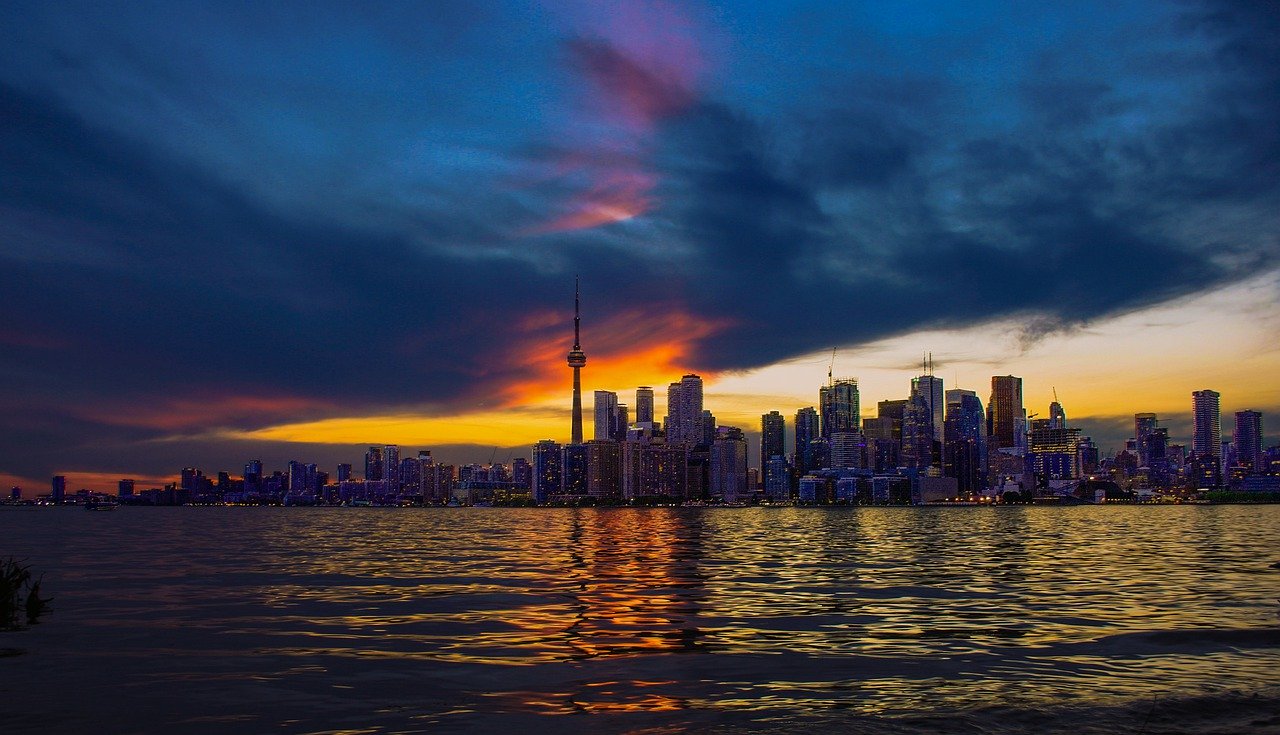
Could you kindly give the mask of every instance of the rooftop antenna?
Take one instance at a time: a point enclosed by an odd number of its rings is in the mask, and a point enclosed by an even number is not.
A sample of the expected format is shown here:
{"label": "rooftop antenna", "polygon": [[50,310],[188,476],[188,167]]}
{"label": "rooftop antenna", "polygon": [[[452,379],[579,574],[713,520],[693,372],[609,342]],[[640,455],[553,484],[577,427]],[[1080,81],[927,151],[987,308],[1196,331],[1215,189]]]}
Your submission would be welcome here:
{"label": "rooftop antenna", "polygon": [[575,332],[574,343],[574,350],[580,349],[580,320],[579,297],[579,277],[575,275],[575,307],[574,328]]}
{"label": "rooftop antenna", "polygon": [[833,373],[834,361],[836,356],[837,348],[833,346],[831,361],[829,366],[828,375],[828,387],[833,386]]}
{"label": "rooftop antenna", "polygon": [[1052,387],[1053,394],[1053,398],[1055,403],[1059,402],[1058,395],[1057,397],[1056,391],[1056,387]]}

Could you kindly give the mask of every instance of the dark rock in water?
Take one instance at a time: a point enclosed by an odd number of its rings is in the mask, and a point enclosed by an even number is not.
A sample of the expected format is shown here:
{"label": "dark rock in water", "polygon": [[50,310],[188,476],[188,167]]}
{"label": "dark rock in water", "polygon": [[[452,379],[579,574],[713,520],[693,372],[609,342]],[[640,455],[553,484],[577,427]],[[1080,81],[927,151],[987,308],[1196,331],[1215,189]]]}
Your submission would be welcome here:
{"label": "dark rock in water", "polygon": [[1278,561],[1269,566],[1271,567],[1269,568],[1276,569],[1280,569],[1280,561]]}

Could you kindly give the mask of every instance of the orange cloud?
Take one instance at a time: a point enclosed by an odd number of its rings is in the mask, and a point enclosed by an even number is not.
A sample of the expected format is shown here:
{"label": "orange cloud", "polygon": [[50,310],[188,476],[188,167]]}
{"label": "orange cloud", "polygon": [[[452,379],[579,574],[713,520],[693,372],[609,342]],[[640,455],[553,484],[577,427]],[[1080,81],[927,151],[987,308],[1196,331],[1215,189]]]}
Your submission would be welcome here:
{"label": "orange cloud", "polygon": [[[478,384],[485,385],[482,400],[471,408],[447,413],[407,413],[392,415],[332,418],[287,424],[224,434],[229,438],[314,443],[359,443],[377,440],[409,445],[476,444],[507,446],[530,445],[542,438],[568,439],[571,373],[567,365],[569,313],[542,312],[531,313],[519,322],[520,331],[507,354],[520,356],[517,365],[490,363],[475,375]],[[677,308],[657,306],[618,313],[601,323],[585,325],[582,337],[589,364],[583,369],[584,423],[590,428],[592,391],[598,389],[623,390],[646,384],[660,388],[692,369],[698,342],[728,326],[728,322],[704,319]]]}
{"label": "orange cloud", "polygon": [[[726,321],[709,320],[678,309],[637,309],[613,315],[603,324],[583,327],[583,346],[588,355],[588,364],[583,370],[583,391],[589,394],[593,389],[619,389],[641,385],[664,385],[690,370],[698,342],[728,326]],[[522,355],[520,378],[503,386],[500,392],[502,406],[530,405],[548,401],[566,403],[571,384],[570,369],[565,365],[569,344],[554,339],[555,334],[564,334],[563,326],[570,321],[566,317],[553,332],[532,334],[513,348],[512,353]]]}

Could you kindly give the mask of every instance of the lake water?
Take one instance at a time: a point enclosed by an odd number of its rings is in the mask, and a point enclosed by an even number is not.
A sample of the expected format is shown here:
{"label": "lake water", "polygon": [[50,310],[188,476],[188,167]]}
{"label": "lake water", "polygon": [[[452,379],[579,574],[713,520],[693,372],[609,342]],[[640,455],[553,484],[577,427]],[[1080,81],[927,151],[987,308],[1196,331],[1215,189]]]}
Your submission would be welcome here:
{"label": "lake water", "polygon": [[0,730],[5,732],[330,733],[489,731],[663,733],[696,729],[723,732],[1280,732],[1280,559],[1280,506],[1175,506],[1167,507],[759,509],[430,509],[122,508],[112,514],[62,508],[0,509],[0,556],[13,554],[45,574],[44,591],[55,598],[48,620],[26,631],[0,633],[0,647],[25,650],[0,659]]}

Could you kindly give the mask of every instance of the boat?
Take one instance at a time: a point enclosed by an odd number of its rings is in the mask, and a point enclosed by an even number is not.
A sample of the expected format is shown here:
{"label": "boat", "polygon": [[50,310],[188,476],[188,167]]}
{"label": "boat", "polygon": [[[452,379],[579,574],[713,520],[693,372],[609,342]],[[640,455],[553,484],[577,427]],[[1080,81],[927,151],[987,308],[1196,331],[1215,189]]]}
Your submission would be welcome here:
{"label": "boat", "polygon": [[96,511],[114,511],[118,507],[119,503],[116,499],[106,496],[102,497],[95,497],[88,500],[84,503],[85,510]]}

